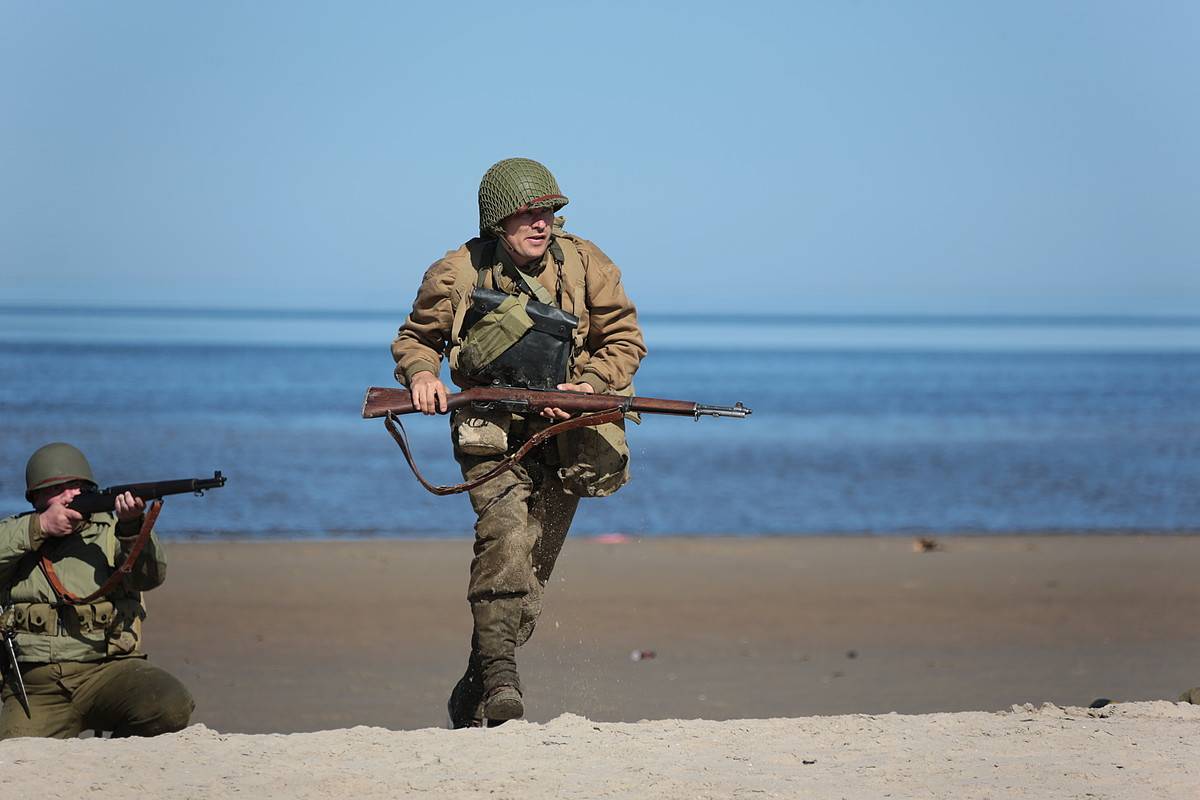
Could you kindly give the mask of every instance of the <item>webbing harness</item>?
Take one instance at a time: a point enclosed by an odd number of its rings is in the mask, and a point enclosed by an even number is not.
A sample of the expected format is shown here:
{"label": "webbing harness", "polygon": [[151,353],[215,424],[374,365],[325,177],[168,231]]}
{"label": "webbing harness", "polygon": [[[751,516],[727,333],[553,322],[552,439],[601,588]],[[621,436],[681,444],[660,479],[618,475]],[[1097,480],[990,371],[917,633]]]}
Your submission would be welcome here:
{"label": "webbing harness", "polygon": [[485,262],[491,262],[490,267],[486,264],[478,269],[476,283],[477,288],[486,288],[486,278],[490,275],[493,288],[500,288],[495,276],[499,272],[505,275],[522,291],[539,302],[562,308],[562,294],[564,255],[557,237],[552,237],[548,248],[556,267],[556,287],[554,295],[538,280],[532,280],[519,268],[508,269],[497,261],[496,254],[499,243],[493,239],[490,248],[486,253]]}
{"label": "webbing harness", "polygon": [[[412,455],[402,423],[396,414],[390,411],[385,419],[385,427],[400,448],[414,475],[425,489],[438,496],[461,493],[477,487],[510,470],[535,447],[558,434],[579,428],[596,426],[621,420],[625,413],[619,408],[585,415],[556,423],[535,434],[517,450],[506,457],[485,474],[473,480],[451,485],[436,485],[428,481],[419,470]],[[490,278],[491,287],[499,288],[498,275],[503,273],[517,286],[519,291],[543,304],[562,308],[564,253],[557,236],[552,236],[549,250],[556,267],[556,284],[554,296],[539,280],[529,278],[518,268],[510,269],[498,262],[496,255],[499,242],[493,239],[483,254],[482,265],[477,268],[475,286],[486,289]],[[450,339],[460,347],[462,341],[461,326],[465,309],[470,301],[464,301],[462,308],[455,316]],[[457,366],[454,359],[451,366]]]}

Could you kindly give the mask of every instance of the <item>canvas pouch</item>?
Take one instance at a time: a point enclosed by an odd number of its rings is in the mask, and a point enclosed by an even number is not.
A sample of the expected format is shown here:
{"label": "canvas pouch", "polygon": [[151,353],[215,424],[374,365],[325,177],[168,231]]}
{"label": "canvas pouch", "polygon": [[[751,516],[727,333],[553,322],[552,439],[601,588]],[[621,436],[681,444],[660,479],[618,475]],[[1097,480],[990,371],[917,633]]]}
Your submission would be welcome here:
{"label": "canvas pouch", "polygon": [[581,497],[604,497],[614,493],[629,481],[629,449],[625,438],[624,419],[617,422],[571,430],[564,434],[566,454],[563,460],[567,465],[559,468],[558,475],[567,493]]}
{"label": "canvas pouch", "polygon": [[502,295],[494,306],[471,324],[465,340],[458,354],[458,367],[468,373],[479,373],[518,342],[535,325],[527,310],[528,297],[513,295]]}
{"label": "canvas pouch", "polygon": [[[557,471],[565,492],[580,497],[604,497],[613,494],[630,480],[630,451],[626,440],[625,419],[616,422],[570,430],[560,436],[560,458],[563,466]],[[635,391],[631,384],[627,389],[611,393],[631,397]],[[641,418],[631,413],[627,418],[637,423]]]}
{"label": "canvas pouch", "polygon": [[507,451],[512,416],[509,411],[502,409],[481,409],[473,407],[464,407],[453,412],[451,423],[453,440],[456,448],[463,453],[480,456],[499,455]]}

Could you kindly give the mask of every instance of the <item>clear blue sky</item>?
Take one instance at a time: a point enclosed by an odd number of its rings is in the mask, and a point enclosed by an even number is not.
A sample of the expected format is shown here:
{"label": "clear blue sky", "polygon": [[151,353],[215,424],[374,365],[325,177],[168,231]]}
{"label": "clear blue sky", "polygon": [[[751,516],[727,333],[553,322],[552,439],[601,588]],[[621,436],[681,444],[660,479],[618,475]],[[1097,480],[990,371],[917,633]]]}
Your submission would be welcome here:
{"label": "clear blue sky", "polygon": [[568,228],[596,241],[623,267],[629,289],[643,309],[834,312],[937,312],[1196,313],[1200,305],[1200,5],[1194,2],[644,3],[75,3],[7,1],[0,10],[0,303],[25,303],[406,309],[425,267],[476,229],[475,193],[482,171],[499,158],[520,154],[548,164],[571,199]]}

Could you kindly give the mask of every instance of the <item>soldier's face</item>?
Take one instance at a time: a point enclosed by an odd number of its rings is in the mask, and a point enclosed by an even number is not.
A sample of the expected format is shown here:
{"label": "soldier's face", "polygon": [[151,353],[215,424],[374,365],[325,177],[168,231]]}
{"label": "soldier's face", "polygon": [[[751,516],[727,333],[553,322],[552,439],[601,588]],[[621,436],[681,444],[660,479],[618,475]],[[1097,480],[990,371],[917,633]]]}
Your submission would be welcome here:
{"label": "soldier's face", "polygon": [[553,209],[533,209],[512,214],[501,222],[502,238],[517,264],[521,266],[542,258],[549,246],[554,214]]}
{"label": "soldier's face", "polygon": [[55,503],[65,505],[69,503],[82,492],[89,483],[81,480],[77,480],[37,490],[32,494],[32,504],[38,512],[44,511],[48,506]]}

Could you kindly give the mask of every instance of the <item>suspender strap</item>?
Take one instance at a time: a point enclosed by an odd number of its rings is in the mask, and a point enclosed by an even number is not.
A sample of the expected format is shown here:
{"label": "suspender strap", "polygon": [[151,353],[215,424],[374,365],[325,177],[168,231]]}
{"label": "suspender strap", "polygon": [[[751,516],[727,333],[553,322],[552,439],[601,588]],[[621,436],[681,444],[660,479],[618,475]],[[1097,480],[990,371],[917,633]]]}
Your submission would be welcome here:
{"label": "suspender strap", "polygon": [[[499,242],[493,238],[489,252],[484,252],[484,265],[477,270],[476,288],[485,288],[487,274],[498,268],[527,295],[546,305],[556,306],[554,295],[536,279],[531,280],[523,271],[507,263],[501,268],[496,255]],[[558,266],[559,282],[561,284],[561,248],[556,253],[552,251],[552,255]],[[557,306],[561,308],[561,285],[558,291],[558,301]],[[499,288],[493,275],[493,287]],[[556,243],[552,238],[552,248]]]}

